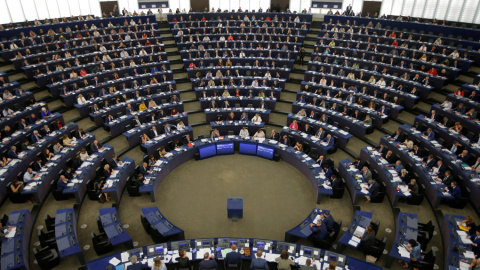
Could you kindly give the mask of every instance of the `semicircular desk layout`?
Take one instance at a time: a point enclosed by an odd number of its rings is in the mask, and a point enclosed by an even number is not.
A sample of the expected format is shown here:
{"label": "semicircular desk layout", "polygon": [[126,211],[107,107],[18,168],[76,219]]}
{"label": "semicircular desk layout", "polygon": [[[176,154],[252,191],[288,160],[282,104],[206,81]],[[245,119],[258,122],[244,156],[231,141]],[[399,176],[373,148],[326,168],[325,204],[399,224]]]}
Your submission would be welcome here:
{"label": "semicircular desk layout", "polygon": [[322,195],[328,196],[333,195],[332,189],[328,186],[324,184],[327,179],[324,174],[322,168],[310,157],[306,154],[297,150],[293,147],[283,144],[275,140],[267,139],[263,139],[241,138],[240,136],[230,135],[214,139],[213,141],[209,138],[200,139],[187,145],[180,146],[167,154],[166,157],[160,158],[150,169],[149,173],[145,177],[146,183],[139,187],[140,193],[149,193],[151,197],[151,201],[154,202],[159,187],[167,175],[180,165],[194,158],[203,159],[219,155],[224,155],[233,154],[237,151],[242,154],[257,156],[272,160],[280,158],[300,171],[308,180],[311,184],[318,204]]}

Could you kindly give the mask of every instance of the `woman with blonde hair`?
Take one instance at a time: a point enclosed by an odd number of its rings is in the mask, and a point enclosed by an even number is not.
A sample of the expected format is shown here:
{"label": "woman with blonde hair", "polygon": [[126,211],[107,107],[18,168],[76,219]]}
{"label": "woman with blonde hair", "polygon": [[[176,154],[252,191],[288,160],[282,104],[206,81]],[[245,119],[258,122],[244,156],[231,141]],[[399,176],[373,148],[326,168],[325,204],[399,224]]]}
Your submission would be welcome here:
{"label": "woman with blonde hair", "polygon": [[164,263],[163,264],[160,257],[155,257],[153,260],[153,264],[151,268],[151,270],[167,270],[167,269]]}

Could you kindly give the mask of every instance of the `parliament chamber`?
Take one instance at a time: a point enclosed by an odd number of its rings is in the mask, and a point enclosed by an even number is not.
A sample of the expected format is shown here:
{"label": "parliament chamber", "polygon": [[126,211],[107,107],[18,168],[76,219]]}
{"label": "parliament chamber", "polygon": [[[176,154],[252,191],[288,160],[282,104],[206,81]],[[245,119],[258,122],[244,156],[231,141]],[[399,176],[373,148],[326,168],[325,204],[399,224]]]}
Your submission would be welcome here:
{"label": "parliament chamber", "polygon": [[480,269],[480,161],[480,2],[473,0],[301,0],[157,0],[0,0],[0,257],[1,270],[40,269],[270,270],[323,269]]}

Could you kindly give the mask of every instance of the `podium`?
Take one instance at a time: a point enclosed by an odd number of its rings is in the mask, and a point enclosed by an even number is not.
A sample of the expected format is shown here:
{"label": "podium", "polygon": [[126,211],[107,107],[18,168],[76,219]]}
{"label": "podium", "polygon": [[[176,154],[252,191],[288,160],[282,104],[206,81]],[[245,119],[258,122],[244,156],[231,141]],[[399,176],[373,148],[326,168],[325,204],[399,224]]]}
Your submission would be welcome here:
{"label": "podium", "polygon": [[243,197],[228,197],[227,200],[227,210],[228,218],[243,218]]}

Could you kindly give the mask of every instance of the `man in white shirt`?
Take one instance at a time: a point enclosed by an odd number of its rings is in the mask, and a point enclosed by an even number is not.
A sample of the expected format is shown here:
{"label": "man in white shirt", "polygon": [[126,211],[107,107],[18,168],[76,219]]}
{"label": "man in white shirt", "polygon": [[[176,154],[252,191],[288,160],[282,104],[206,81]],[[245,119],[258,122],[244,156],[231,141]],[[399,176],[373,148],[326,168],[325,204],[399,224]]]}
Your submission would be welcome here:
{"label": "man in white shirt", "polygon": [[121,50],[123,51],[120,53],[120,55],[122,58],[126,58],[129,57],[128,51],[127,53],[125,50]]}
{"label": "man in white shirt", "polygon": [[27,182],[35,180],[38,176],[37,172],[34,172],[32,168],[28,168],[24,175],[23,180],[24,183],[28,183]]}

